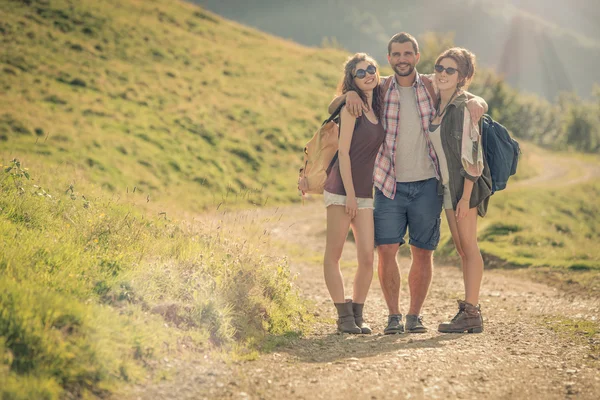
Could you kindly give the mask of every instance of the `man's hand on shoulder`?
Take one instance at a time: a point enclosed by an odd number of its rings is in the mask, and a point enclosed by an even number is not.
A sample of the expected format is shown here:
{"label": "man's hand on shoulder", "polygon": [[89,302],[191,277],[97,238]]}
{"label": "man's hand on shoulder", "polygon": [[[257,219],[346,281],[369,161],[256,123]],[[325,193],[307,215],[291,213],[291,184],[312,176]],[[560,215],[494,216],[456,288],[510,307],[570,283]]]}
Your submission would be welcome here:
{"label": "man's hand on shoulder", "polygon": [[360,117],[364,111],[368,111],[369,107],[364,103],[358,94],[354,91],[350,91],[346,93],[346,108],[351,115],[356,118]]}
{"label": "man's hand on shoulder", "polygon": [[467,108],[473,121],[479,121],[480,119],[487,110],[487,103],[480,97],[473,97],[468,99],[466,103]]}

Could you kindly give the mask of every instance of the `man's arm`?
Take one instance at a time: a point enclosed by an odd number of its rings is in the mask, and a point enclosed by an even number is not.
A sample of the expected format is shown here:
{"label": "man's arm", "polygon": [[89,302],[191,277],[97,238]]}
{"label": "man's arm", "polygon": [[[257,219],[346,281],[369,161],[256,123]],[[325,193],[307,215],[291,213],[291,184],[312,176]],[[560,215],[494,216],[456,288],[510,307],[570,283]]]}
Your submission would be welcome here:
{"label": "man's arm", "polygon": [[347,110],[353,117],[357,118],[361,116],[363,111],[368,111],[368,106],[365,104],[357,93],[353,91],[350,91],[346,93],[335,98],[330,104],[328,110],[331,115],[345,100]]}
{"label": "man's arm", "polygon": [[465,95],[467,96],[468,102],[466,103],[473,102],[484,108],[484,112],[488,112],[488,106],[484,99],[469,92],[465,91]]}
{"label": "man's arm", "polygon": [[484,99],[478,96],[476,96],[468,92],[465,92],[467,99],[466,105],[469,112],[473,121],[479,121],[483,114],[487,112],[488,106]]}
{"label": "man's arm", "polygon": [[339,107],[346,99],[346,94],[345,94],[338,96],[333,99],[328,108],[329,115],[330,114],[332,114],[335,110],[339,108]]}
{"label": "man's arm", "polygon": [[[469,111],[473,120],[475,121],[479,121],[483,114],[488,111],[488,106],[484,99],[469,92],[465,91],[464,92],[467,98],[467,108]],[[435,74],[423,74],[420,76],[427,78],[431,83],[434,89],[435,93],[439,96],[439,90],[436,83],[435,78]]]}

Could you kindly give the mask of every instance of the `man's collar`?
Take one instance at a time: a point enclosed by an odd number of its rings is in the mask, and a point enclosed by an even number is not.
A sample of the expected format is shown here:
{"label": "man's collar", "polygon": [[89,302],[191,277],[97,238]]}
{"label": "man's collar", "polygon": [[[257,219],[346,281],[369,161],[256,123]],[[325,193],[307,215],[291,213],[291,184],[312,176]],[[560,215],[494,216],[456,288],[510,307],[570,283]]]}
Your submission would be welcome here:
{"label": "man's collar", "polygon": [[415,75],[415,80],[413,84],[413,87],[417,88],[420,84],[421,85],[422,80],[420,76],[420,75],[416,69],[415,68],[416,77]]}

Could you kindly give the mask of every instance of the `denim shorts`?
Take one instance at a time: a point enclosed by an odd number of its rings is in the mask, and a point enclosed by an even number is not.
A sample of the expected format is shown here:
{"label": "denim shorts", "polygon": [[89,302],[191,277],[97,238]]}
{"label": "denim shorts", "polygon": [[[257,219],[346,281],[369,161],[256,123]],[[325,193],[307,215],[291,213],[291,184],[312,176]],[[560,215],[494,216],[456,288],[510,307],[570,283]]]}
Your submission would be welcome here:
{"label": "denim shorts", "polygon": [[435,178],[420,181],[396,184],[396,193],[394,199],[389,199],[379,190],[375,187],[374,210],[375,244],[378,245],[399,243],[401,245],[405,243],[404,237],[408,228],[409,236],[409,245],[428,250],[435,250],[439,242],[440,236],[441,215],[443,196],[438,194],[438,182]]}

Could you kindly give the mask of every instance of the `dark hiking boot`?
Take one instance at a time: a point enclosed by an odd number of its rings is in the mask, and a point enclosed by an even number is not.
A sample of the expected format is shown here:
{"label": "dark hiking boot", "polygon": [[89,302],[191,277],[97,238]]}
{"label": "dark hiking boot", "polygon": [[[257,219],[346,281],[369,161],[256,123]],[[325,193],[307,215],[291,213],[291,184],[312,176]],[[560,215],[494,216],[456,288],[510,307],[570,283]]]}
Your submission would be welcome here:
{"label": "dark hiking boot", "polygon": [[358,334],[362,333],[361,329],[356,325],[351,300],[346,300],[346,303],[334,303],[337,310],[338,314],[337,326],[338,332],[343,333]]}
{"label": "dark hiking boot", "polygon": [[423,325],[423,321],[422,316],[418,315],[406,315],[405,330],[408,333],[424,333],[428,331],[428,328]]}
{"label": "dark hiking boot", "polygon": [[364,322],[363,314],[363,310],[364,304],[354,303],[352,303],[353,312],[355,320],[355,324],[361,329],[361,333],[364,334],[371,334],[372,332],[371,328]]}
{"label": "dark hiking boot", "polygon": [[393,314],[388,316],[388,324],[386,328],[384,330],[384,334],[399,334],[404,333],[404,325],[402,321],[402,315],[400,314]]}
{"label": "dark hiking boot", "polygon": [[472,333],[479,333],[483,332],[483,321],[479,305],[475,306],[460,300],[458,302],[459,310],[455,317],[448,323],[439,324],[438,331],[444,333],[461,333],[465,332]]}

